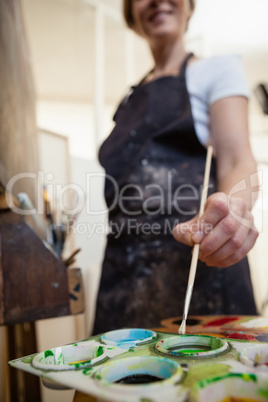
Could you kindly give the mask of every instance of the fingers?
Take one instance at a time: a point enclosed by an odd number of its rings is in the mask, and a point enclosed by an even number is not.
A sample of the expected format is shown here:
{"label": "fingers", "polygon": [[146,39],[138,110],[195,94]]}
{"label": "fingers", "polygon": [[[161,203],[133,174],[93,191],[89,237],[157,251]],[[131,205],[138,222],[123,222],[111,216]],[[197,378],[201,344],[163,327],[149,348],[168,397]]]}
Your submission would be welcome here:
{"label": "fingers", "polygon": [[197,224],[197,217],[193,218],[193,219],[181,224],[177,225],[173,230],[173,235],[176,240],[191,247],[193,247],[195,243],[194,242],[192,238],[193,233],[192,232],[192,227]]}
{"label": "fingers", "polygon": [[206,203],[205,211],[202,217],[200,218],[197,216],[190,220],[184,223],[180,224],[175,227],[173,231],[173,235],[176,240],[181,242],[187,245],[192,246],[196,243],[201,243],[202,240],[210,233],[217,223],[227,215],[228,215],[229,211],[227,204],[227,195],[223,193],[217,193],[217,195],[213,195],[209,197]]}
{"label": "fingers", "polygon": [[[203,237],[203,241],[200,250],[200,256],[203,258],[213,254],[220,258],[222,254],[226,253],[230,254],[231,250],[228,248],[236,249],[241,247],[246,239],[249,231],[253,226],[253,218],[250,212],[246,210],[245,206],[239,199],[228,203],[230,204],[226,215],[219,219],[213,226],[213,230],[205,237]],[[210,219],[207,216],[203,219]],[[228,243],[229,247],[224,246]],[[215,254],[216,250],[219,253]]]}
{"label": "fingers", "polygon": [[[200,260],[204,262],[209,266],[216,266],[224,268],[236,263],[246,256],[255,243],[258,237],[258,232],[253,223],[253,219],[251,216],[251,229],[249,229],[243,225],[241,225],[236,233],[224,244],[217,249],[212,253],[206,255],[200,250],[199,256]],[[201,245],[200,249],[203,247]],[[206,241],[209,239],[205,239]]]}
{"label": "fingers", "polygon": [[204,213],[202,217],[202,219],[214,226],[222,219],[229,214],[228,202],[228,198],[227,194],[223,193],[215,193],[210,196],[207,200]]}
{"label": "fingers", "polygon": [[216,193],[208,198],[203,216],[199,219],[196,217],[186,223],[175,226],[173,233],[175,239],[192,247],[196,243],[200,243],[199,259],[204,262],[209,266],[226,267],[235,263],[244,258],[255,243],[258,236],[258,233],[254,225],[252,213],[246,209],[246,205],[242,199],[238,198],[229,198],[225,193]]}
{"label": "fingers", "polygon": [[227,257],[221,261],[217,263],[217,266],[224,268],[234,264],[238,262],[244,258],[248,253],[254,245],[258,237],[258,231],[256,230],[251,230],[248,235],[246,240],[242,247],[240,248],[232,254]]}

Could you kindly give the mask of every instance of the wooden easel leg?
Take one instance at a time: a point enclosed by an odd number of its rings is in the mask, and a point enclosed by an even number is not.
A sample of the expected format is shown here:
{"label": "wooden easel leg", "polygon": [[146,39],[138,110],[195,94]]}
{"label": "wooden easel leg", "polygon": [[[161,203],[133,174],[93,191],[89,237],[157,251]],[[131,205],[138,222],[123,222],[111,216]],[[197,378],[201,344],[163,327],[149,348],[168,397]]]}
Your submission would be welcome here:
{"label": "wooden easel leg", "polygon": [[[41,400],[40,382],[39,377],[33,375],[16,369],[9,366],[10,401],[11,402],[40,402]],[[8,326],[8,342],[9,360],[15,359],[20,357],[29,355],[37,352],[35,322],[19,324]]]}

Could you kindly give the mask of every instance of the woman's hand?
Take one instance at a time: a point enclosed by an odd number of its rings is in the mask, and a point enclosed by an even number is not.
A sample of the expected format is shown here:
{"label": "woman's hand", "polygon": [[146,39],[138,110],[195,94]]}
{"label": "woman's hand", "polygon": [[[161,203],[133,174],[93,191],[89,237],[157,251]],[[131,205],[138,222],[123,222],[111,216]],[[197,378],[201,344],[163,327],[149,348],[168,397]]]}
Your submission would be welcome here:
{"label": "woman's hand", "polygon": [[176,226],[173,231],[173,235],[176,240],[192,247],[196,243],[200,243],[199,255],[199,259],[204,262],[209,266],[227,267],[236,263],[246,256],[255,243],[259,233],[254,225],[252,213],[247,209],[246,204],[241,198],[230,197],[222,191],[211,195],[207,200],[204,213],[200,218],[197,216],[191,220]]}

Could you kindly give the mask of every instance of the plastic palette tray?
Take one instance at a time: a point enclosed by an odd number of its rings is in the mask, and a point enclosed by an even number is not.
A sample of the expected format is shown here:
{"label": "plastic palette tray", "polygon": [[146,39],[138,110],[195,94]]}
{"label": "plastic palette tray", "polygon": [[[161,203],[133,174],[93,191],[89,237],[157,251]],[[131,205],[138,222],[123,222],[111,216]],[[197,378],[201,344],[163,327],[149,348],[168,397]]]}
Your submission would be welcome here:
{"label": "plastic palette tray", "polygon": [[8,362],[12,366],[41,377],[46,386],[56,389],[74,388],[93,397],[98,401],[133,402],[173,401],[228,402],[237,402],[268,401],[268,342],[247,341],[204,335],[176,335],[169,333],[135,328],[137,329],[121,329],[96,336],[71,344],[58,347]]}

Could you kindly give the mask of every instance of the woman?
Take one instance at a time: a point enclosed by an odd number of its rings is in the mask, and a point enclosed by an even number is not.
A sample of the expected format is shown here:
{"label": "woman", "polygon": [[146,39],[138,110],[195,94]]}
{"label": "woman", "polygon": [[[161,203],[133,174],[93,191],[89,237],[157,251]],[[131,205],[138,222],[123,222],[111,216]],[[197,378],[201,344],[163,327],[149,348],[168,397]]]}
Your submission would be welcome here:
{"label": "woman", "polygon": [[[185,51],[184,34],[195,7],[195,0],[123,0],[124,16],[128,26],[147,41],[155,63],[154,68],[122,101],[114,117],[116,124],[111,134],[101,147],[99,157],[106,171],[105,197],[109,210],[110,233],[108,237],[96,310],[94,334],[122,327],[157,327],[163,318],[182,315],[191,257],[191,247],[196,243],[200,243],[199,261],[189,314],[256,314],[255,306],[246,255],[255,243],[258,235],[253,223],[251,209],[254,203],[252,184],[252,179],[256,179],[256,165],[249,146],[247,118],[248,91],[239,60],[236,56],[220,56],[202,60]],[[198,220],[198,214],[207,146],[210,142],[213,146],[215,158],[211,167],[209,195],[203,216]]]}

